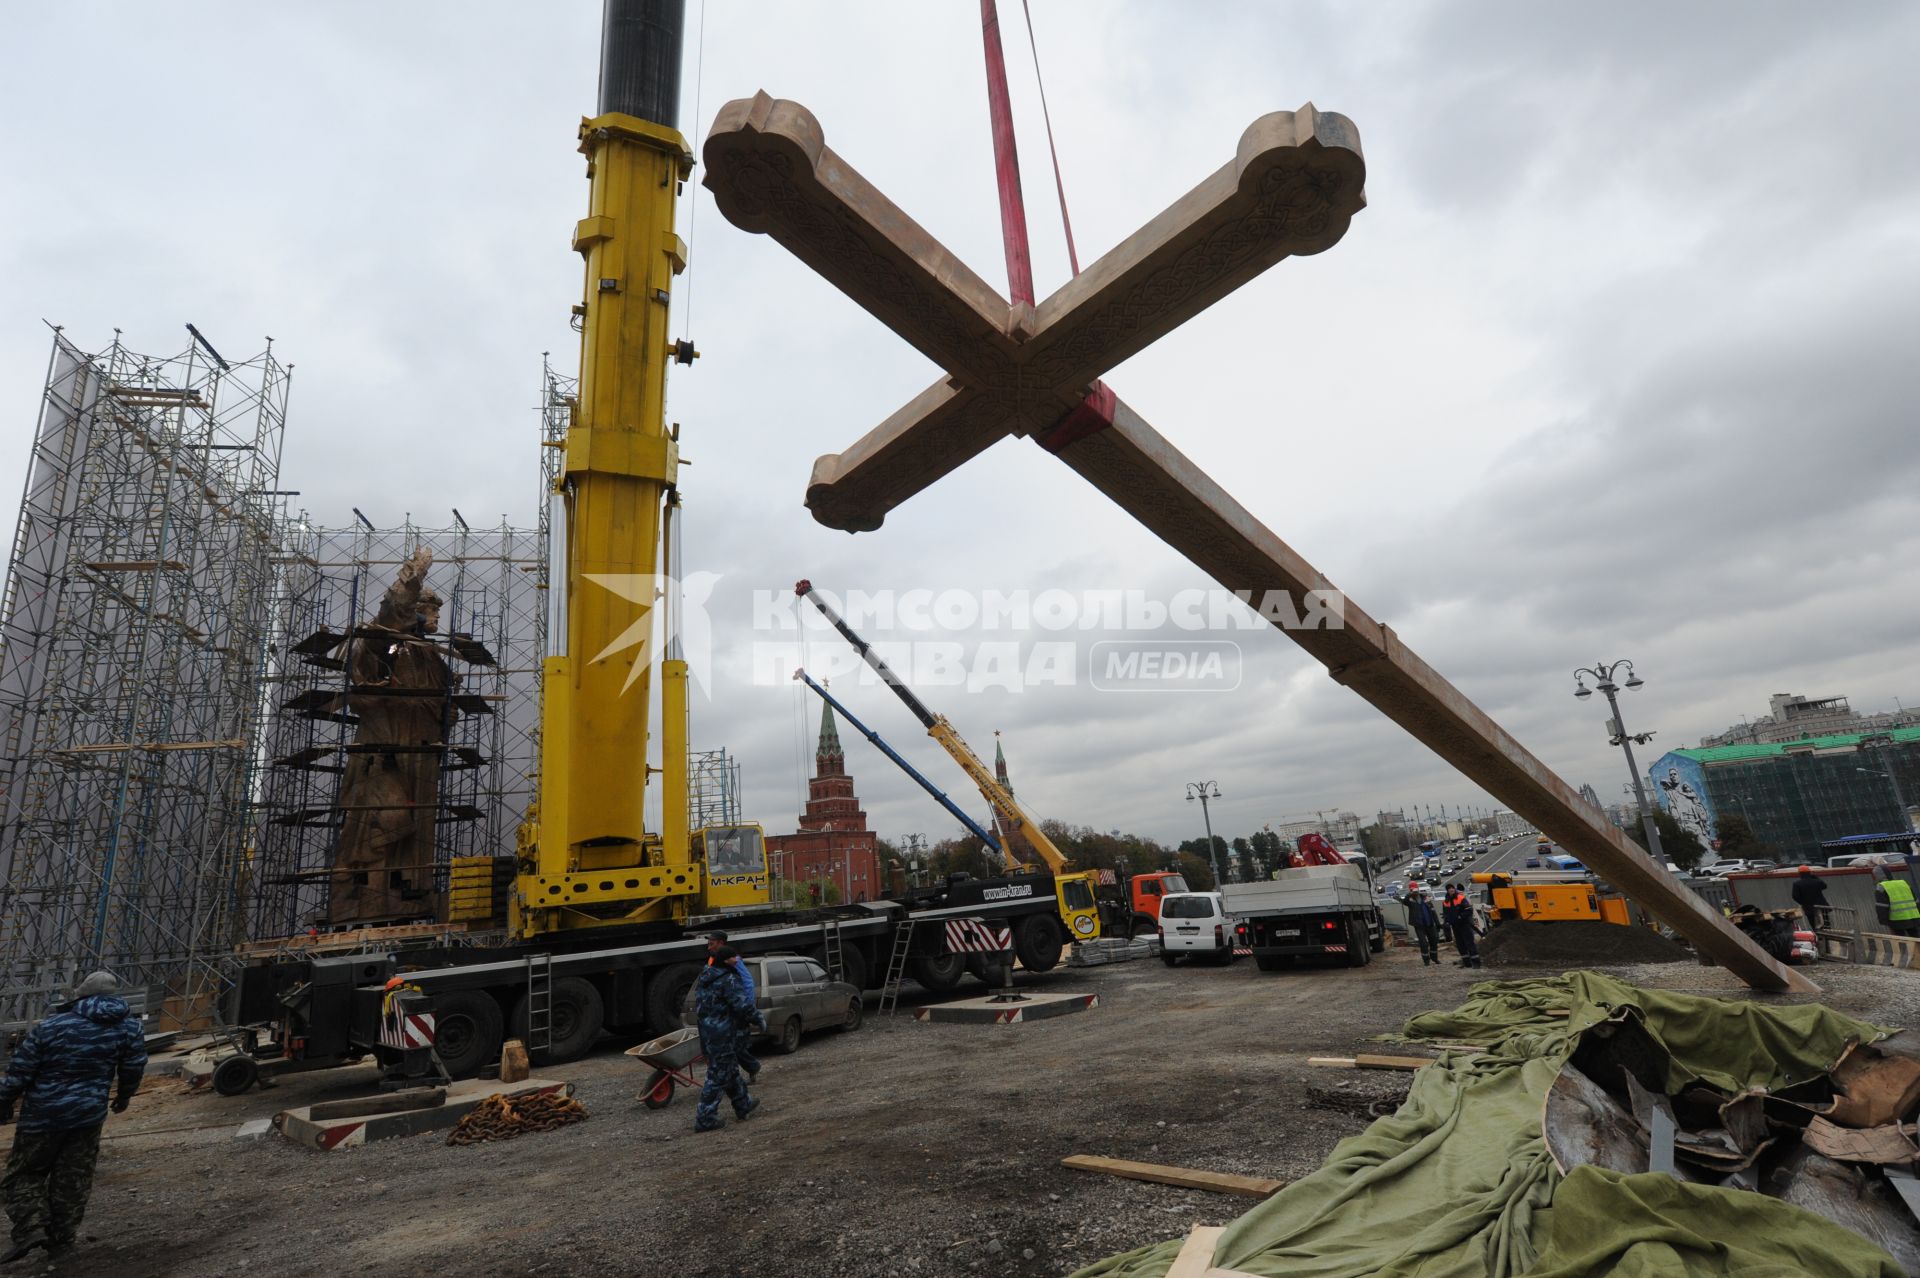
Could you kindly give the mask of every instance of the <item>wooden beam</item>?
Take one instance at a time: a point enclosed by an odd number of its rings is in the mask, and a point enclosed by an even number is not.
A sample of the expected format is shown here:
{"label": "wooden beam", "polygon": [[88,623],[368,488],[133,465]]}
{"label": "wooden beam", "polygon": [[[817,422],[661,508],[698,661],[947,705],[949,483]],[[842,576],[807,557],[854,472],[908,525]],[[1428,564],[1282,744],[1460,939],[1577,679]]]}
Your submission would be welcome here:
{"label": "wooden beam", "polygon": [[1433,1063],[1436,1058],[1367,1054],[1359,1054],[1349,1057],[1308,1057],[1308,1065],[1330,1068],[1350,1068],[1401,1071],[1413,1071]]}
{"label": "wooden beam", "polygon": [[170,571],[185,571],[185,564],[176,560],[129,560],[127,561],[94,561],[83,564],[88,569],[99,572],[136,571],[152,572],[156,569],[164,569]]}
{"label": "wooden beam", "polygon": [[1284,1180],[1223,1173],[1087,1155],[1073,1155],[1063,1159],[1063,1166],[1077,1170],[1101,1173],[1126,1178],[1258,1199],[1267,1198],[1287,1184]]}
{"label": "wooden beam", "polygon": [[354,1117],[402,1112],[410,1110],[435,1108],[444,1105],[446,1097],[445,1088],[431,1087],[403,1090],[382,1095],[317,1103],[310,1108],[309,1117],[316,1120]]}

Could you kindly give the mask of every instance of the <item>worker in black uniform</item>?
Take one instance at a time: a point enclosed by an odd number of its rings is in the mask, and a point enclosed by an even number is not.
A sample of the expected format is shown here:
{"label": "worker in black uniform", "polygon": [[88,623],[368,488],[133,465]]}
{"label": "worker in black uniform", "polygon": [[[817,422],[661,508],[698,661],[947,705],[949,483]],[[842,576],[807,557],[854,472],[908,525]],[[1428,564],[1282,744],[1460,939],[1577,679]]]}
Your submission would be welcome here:
{"label": "worker in black uniform", "polygon": [[1405,906],[1410,927],[1419,941],[1424,965],[1438,964],[1441,922],[1440,915],[1429,898],[1424,884],[1416,882],[1408,889]]}
{"label": "worker in black uniform", "polygon": [[1456,882],[1449,885],[1442,914],[1461,957],[1455,965],[1478,969],[1483,965],[1477,949],[1473,908],[1462,886]]}
{"label": "worker in black uniform", "polygon": [[1801,865],[1790,895],[1806,917],[1809,929],[1817,931],[1826,926],[1828,912],[1827,887],[1823,879],[1816,875],[1809,865]]}

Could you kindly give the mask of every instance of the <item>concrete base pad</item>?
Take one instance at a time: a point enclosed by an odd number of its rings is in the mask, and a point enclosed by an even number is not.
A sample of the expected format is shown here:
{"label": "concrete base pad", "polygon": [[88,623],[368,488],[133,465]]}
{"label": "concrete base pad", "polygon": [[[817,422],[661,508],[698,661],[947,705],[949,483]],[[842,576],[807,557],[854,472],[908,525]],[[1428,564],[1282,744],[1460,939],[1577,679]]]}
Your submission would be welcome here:
{"label": "concrete base pad", "polygon": [[1060,1016],[1091,1009],[1099,1003],[1095,994],[1030,992],[1020,1002],[994,1002],[989,995],[919,1008],[915,1019],[924,1022],[975,1024],[1011,1024]]}
{"label": "concrete base pad", "polygon": [[283,1111],[274,1117],[274,1126],[288,1139],[309,1148],[324,1150],[347,1148],[374,1141],[451,1128],[489,1096],[503,1093],[512,1098],[537,1093],[572,1094],[570,1082],[533,1078],[507,1085],[491,1079],[459,1080],[448,1088],[445,1103],[437,1107],[363,1116],[350,1116],[314,1121],[308,1106]]}

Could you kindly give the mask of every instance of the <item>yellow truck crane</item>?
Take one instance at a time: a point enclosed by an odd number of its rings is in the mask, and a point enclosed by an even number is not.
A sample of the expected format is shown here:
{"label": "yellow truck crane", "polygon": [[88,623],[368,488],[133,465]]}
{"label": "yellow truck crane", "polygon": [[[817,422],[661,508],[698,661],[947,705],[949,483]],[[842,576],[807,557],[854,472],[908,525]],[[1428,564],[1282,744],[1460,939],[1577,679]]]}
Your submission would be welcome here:
{"label": "yellow truck crane", "polygon": [[[577,131],[590,185],[587,215],[573,228],[572,245],[584,258],[579,395],[551,505],[549,648],[543,663],[542,751],[537,796],[513,848],[451,865],[448,922],[482,930],[457,947],[432,939],[395,941],[392,953],[265,957],[243,968],[227,1012],[243,1050],[222,1062],[212,1081],[223,1094],[246,1090],[264,1073],[327,1067],[372,1056],[391,1077],[478,1073],[513,1035],[545,1063],[583,1055],[605,1029],[659,1034],[677,1026],[684,997],[705,961],[703,932],[718,926],[744,954],[804,952],[861,989],[878,984],[896,950],[915,953],[914,977],[935,990],[957,983],[968,964],[948,940],[975,920],[1009,927],[1034,971],[1052,967],[1080,916],[1056,909],[1051,875],[975,880],[822,910],[778,910],[771,904],[762,828],[750,823],[689,830],[687,669],[674,633],[678,574],[679,431],[663,418],[667,368],[696,358],[691,344],[670,338],[669,301],[688,254],[675,229],[675,205],[694,158],[677,125],[684,0],[606,0],[597,111]],[[650,702],[657,682],[662,706],[658,767],[648,766]],[[660,829],[646,828],[646,794],[659,785]],[[510,880],[503,911],[494,884]]]}
{"label": "yellow truck crane", "polygon": [[[811,603],[894,693],[979,790],[992,811],[1003,855],[1015,873],[1031,873],[1034,867],[1019,866],[1013,852],[1016,836],[1041,857],[1058,903],[1060,917],[1071,941],[1087,941],[1100,937],[1100,926],[1093,872],[1073,870],[1071,863],[1008,791],[944,716],[931,712],[888,665],[811,586],[804,578],[795,585],[795,594]],[[1027,947],[1016,946],[1023,963],[1031,968]]]}

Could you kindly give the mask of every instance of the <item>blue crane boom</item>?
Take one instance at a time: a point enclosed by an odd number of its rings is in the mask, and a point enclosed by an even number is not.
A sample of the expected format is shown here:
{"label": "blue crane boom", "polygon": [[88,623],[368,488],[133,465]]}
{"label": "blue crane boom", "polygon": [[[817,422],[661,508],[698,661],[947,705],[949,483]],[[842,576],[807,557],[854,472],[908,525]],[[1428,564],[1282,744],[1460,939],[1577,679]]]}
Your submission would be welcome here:
{"label": "blue crane boom", "polygon": [[803,682],[829,704],[835,711],[913,779],[972,833],[983,840],[995,854],[1001,854],[1001,846],[998,840],[971,817],[898,753],[875,732],[865,725],[803,669],[795,670],[794,677]]}

